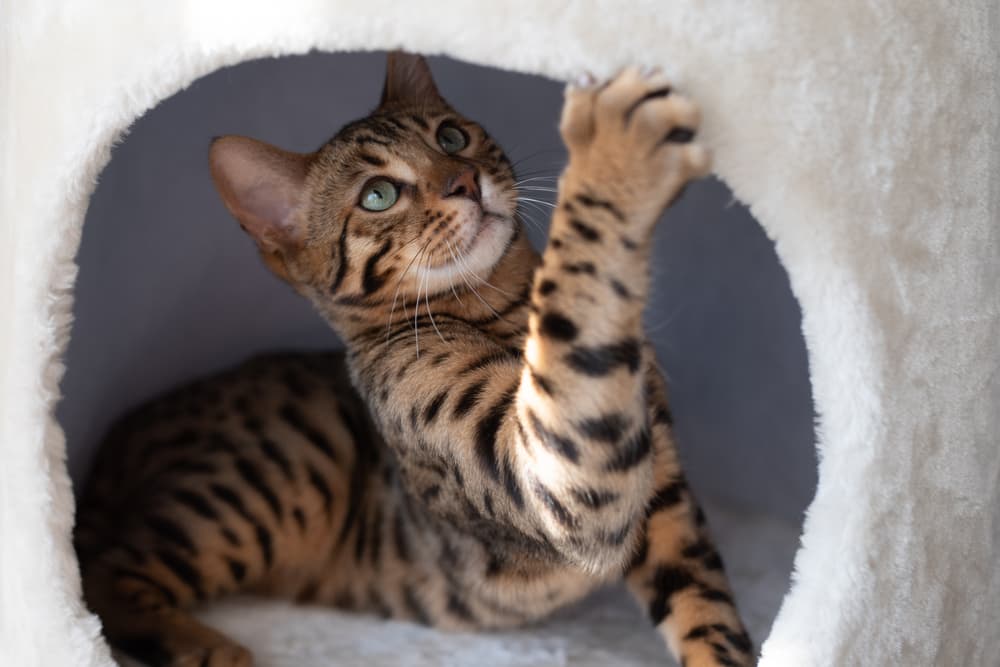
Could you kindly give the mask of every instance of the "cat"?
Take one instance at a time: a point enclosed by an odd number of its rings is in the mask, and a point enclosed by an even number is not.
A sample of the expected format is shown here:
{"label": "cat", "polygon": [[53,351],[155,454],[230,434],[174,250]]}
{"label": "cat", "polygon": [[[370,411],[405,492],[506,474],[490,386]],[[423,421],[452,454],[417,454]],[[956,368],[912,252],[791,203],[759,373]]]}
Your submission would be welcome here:
{"label": "cat", "polygon": [[253,664],[248,650],[189,615],[193,606],[232,592],[254,592],[456,629],[507,628],[540,619],[607,582],[624,578],[677,659],[688,667],[754,664],[754,649],[735,608],[720,558],[676,458],[664,380],[642,331],[652,228],[688,181],[708,173],[708,153],[693,140],[700,112],[655,70],[630,68],[600,85],[590,76],[568,87],[559,128],[569,151],[545,252],[532,249],[517,217],[518,187],[511,161],[483,129],[444,102],[422,57],[390,53],[382,98],[372,116],[350,123],[313,154],[296,154],[244,137],[217,137],[208,151],[212,178],[225,205],[255,242],[265,265],[313,304],[346,343],[345,353],[271,354],[179,389],[131,412],[110,429],[82,495],[76,537],[86,602],[100,617],[111,645],[152,665],[234,667]]}

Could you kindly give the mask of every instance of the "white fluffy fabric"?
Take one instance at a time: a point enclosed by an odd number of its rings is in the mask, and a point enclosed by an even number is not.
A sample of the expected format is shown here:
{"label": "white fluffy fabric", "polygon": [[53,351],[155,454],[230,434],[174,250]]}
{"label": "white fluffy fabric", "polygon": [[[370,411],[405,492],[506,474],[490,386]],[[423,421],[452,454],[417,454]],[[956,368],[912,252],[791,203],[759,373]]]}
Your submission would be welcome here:
{"label": "white fluffy fabric", "polygon": [[[772,236],[802,308],[818,419],[819,483],[796,557],[794,582],[762,648],[762,665],[995,665],[1000,651],[1000,154],[1000,11],[992,0],[943,3],[930,0],[818,3],[767,0],[640,2],[387,2],[383,0],[267,0],[74,3],[70,0],[8,0],[0,5],[0,610],[0,664],[22,667],[113,664],[97,623],[80,602],[78,572],[69,542],[74,510],[61,431],[52,418],[69,326],[75,255],[89,195],[115,141],[141,113],[209,71],[250,58],[307,51],[404,48],[565,79],[586,69],[603,76],[633,61],[661,65],[704,107],[704,140],[715,152],[715,168]],[[246,632],[276,664],[312,664],[350,633],[354,665],[392,645],[422,652],[420,664],[656,664],[661,652],[617,661],[632,621],[615,620],[622,633],[602,634],[602,605],[573,611],[531,634],[456,638],[351,619],[333,644],[311,642],[322,630],[304,617],[267,639],[273,611],[245,606]],[[729,561],[738,571],[741,545],[729,546]],[[300,646],[307,653],[297,662],[282,653]],[[371,664],[403,664],[381,653]]]}

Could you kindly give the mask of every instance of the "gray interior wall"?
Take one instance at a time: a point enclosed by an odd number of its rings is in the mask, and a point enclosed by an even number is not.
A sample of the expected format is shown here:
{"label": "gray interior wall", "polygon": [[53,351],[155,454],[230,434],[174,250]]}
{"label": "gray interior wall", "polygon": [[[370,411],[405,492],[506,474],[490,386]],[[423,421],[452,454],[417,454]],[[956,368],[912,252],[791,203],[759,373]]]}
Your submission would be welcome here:
{"label": "gray interior wall", "polygon": [[[312,55],[247,63],[207,76],[142,117],[116,149],[92,199],[84,228],[72,335],[58,416],[67,433],[71,475],[79,481],[104,430],[121,411],[183,380],[230,365],[258,350],[281,348],[323,348],[339,343],[306,303],[264,270],[251,243],[227,214],[211,186],[205,157],[210,137],[222,134],[246,134],[294,150],[313,150],[345,122],[365,114],[378,100],[385,58],[379,54]],[[720,499],[798,519],[816,487],[813,412],[799,311],[772,245],[752,217],[717,180],[692,185],[658,229],[653,271],[655,288],[646,320],[669,377],[682,456],[696,490]],[[555,175],[565,156],[556,129],[562,86],[552,81],[472,66],[441,58],[431,60],[441,90],[457,109],[484,124],[519,163],[519,172]],[[528,208],[528,214],[544,225],[545,216]]]}

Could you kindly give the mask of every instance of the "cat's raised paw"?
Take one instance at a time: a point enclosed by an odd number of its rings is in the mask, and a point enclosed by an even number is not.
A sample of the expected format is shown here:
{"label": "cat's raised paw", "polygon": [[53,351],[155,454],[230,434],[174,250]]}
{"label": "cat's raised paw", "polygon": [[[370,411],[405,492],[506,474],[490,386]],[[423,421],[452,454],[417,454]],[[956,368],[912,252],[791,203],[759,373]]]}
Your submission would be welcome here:
{"label": "cat's raised paw", "polygon": [[695,139],[700,122],[700,111],[692,101],[674,91],[658,68],[629,67],[609,81],[602,83],[583,78],[568,88],[560,128],[570,153],[569,169],[588,176],[588,182],[605,184],[618,201],[630,202],[636,218],[652,222],[688,181],[705,175],[709,168],[709,154]]}

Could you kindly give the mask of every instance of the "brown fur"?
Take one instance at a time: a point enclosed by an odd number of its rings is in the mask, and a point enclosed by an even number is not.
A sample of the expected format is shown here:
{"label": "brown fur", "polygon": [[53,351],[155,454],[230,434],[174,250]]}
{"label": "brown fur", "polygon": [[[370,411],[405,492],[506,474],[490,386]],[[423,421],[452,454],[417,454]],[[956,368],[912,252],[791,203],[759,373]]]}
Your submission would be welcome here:
{"label": "brown fur", "polygon": [[[311,301],[347,343],[346,355],[303,354],[263,357],[151,403],[122,420],[106,441],[82,501],[77,538],[87,601],[101,616],[111,643],[156,665],[250,665],[249,653],[188,615],[190,607],[233,591],[252,591],[413,620],[445,628],[491,628],[518,625],[540,618],[608,581],[624,577],[676,655],[689,666],[753,664],[752,648],[734,607],[720,560],[676,459],[664,382],[641,330],[652,229],[662,210],[708,164],[704,151],[690,141],[699,119],[694,105],[670,91],[660,76],[629,69],[607,84],[569,89],[561,126],[571,157],[562,178],[548,246],[541,258],[531,249],[515,217],[517,186],[510,162],[487,134],[440,99],[423,59],[394,54],[380,106],[371,117],[351,124],[315,153],[299,156],[241,137],[214,141],[210,157],[213,177],[227,206],[256,241],[267,265]],[[383,176],[400,185],[399,201],[381,213],[358,206],[364,185]],[[468,146],[449,156],[435,140],[440,123],[452,123],[468,138]]]}

